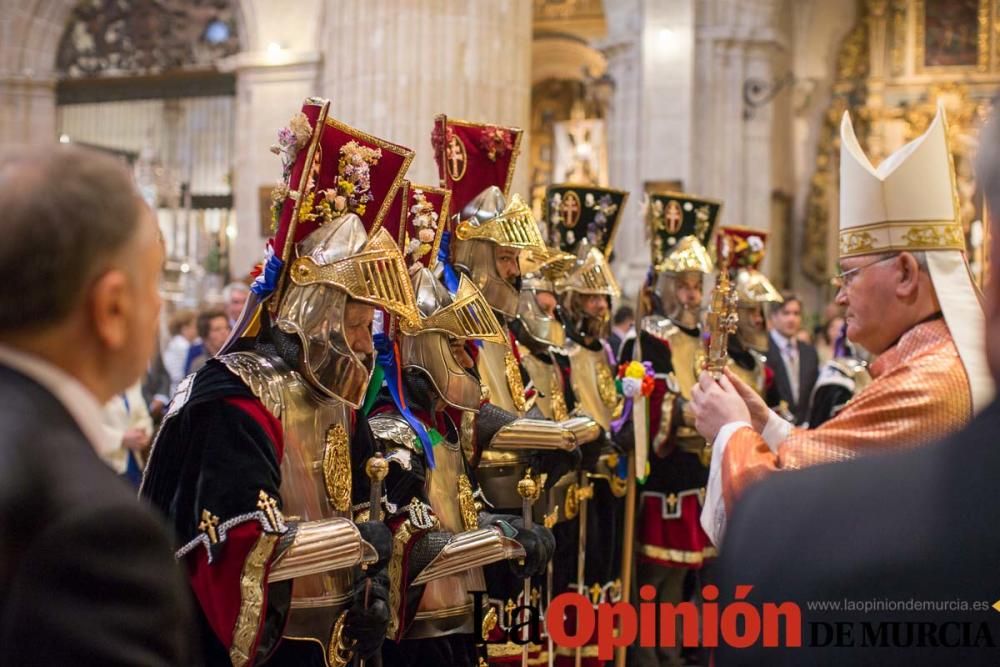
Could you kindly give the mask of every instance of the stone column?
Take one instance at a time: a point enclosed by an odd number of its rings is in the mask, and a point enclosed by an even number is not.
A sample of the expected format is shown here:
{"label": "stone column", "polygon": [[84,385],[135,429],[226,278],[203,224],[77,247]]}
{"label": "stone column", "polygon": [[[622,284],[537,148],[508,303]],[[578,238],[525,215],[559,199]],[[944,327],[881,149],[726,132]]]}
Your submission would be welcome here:
{"label": "stone column", "polygon": [[56,141],[55,80],[46,78],[11,77],[0,79],[0,145],[19,143],[44,143]]}
{"label": "stone column", "polygon": [[[429,141],[435,114],[526,128],[530,127],[530,72],[532,3],[528,0],[491,0],[482,3],[465,0],[428,0],[420,2],[399,2],[395,0],[340,0],[327,6],[321,36],[324,59],[321,75],[321,91],[332,100],[331,114],[345,122],[417,151],[407,176],[418,183],[437,184],[437,174]],[[528,136],[524,136],[512,191],[527,195],[530,176]]]}
{"label": "stone column", "polygon": [[646,181],[679,181],[686,189],[690,189],[693,144],[691,136],[694,104],[694,0],[666,3],[649,0],[620,0],[605,5],[609,36],[601,47],[608,60],[608,71],[615,83],[615,92],[607,120],[608,134],[609,180],[611,186],[631,191],[630,199],[617,236],[615,270],[626,299],[633,300],[650,264],[649,240],[642,212]]}

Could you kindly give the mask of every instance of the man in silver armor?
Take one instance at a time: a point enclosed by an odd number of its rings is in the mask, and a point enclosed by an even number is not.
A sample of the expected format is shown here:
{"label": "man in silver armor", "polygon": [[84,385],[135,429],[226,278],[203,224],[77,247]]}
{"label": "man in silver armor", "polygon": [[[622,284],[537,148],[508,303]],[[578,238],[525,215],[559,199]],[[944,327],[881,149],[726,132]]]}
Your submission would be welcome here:
{"label": "man in silver armor", "polygon": [[[545,202],[549,242],[555,251],[574,258],[556,284],[560,298],[560,311],[566,335],[565,354],[568,361],[569,393],[574,398],[573,413],[589,416],[600,426],[603,437],[574,475],[564,500],[566,509],[558,518],[574,520],[557,525],[557,564],[554,586],[556,594],[570,588],[586,596],[595,604],[618,601],[622,596],[621,563],[624,522],[624,501],[631,430],[624,427],[628,420],[621,420],[622,400],[615,382],[617,371],[615,356],[606,341],[610,324],[610,302],[621,295],[609,263],[616,231],[627,201],[626,192],[598,187],[559,184],[547,188]],[[578,652],[582,664],[595,664],[593,640],[570,656]]]}
{"label": "man in silver armor", "polygon": [[[650,286],[644,290],[644,313],[636,334],[642,361],[651,364],[654,374],[654,388],[650,402],[650,439],[649,474],[640,493],[637,550],[638,585],[653,585],[658,601],[678,604],[684,600],[685,581],[691,571],[700,571],[717,553],[699,524],[703,493],[708,477],[705,440],[694,429],[694,418],[687,406],[704,358],[702,338],[702,307],[706,279],[715,269],[708,248],[723,203],[693,195],[669,191],[651,194],[646,216],[651,240]],[[645,667],[682,664],[679,647],[638,648],[635,653],[636,664]],[[622,362],[630,360],[635,356],[636,338],[622,345]]]}
{"label": "man in silver armor", "polygon": [[359,132],[328,117],[329,102],[310,99],[279,137],[278,151],[285,159],[286,184],[274,193],[277,232],[245,313],[226,349],[180,385],[155,444],[141,493],[171,518],[200,613],[204,663],[211,665],[345,665],[355,657],[366,658],[378,653],[389,621],[385,567],[391,550],[391,535],[383,522],[353,522],[371,492],[364,468],[374,446],[366,420],[356,417],[374,365],[371,326],[376,306],[415,324],[418,315],[405,264],[393,237],[378,228],[384,201],[391,199],[413,153]]}
{"label": "man in silver armor", "polygon": [[520,516],[496,515],[478,485],[475,474],[463,456],[461,416],[476,413],[480,406],[480,385],[466,347],[481,342],[505,343],[504,332],[489,304],[470,279],[462,275],[454,295],[431,273],[438,258],[428,250],[436,245],[447,218],[444,191],[424,186],[412,186],[403,214],[400,242],[408,257],[420,320],[418,328],[390,323],[388,333],[375,336],[387,384],[374,403],[369,419],[373,432],[386,451],[390,465],[386,485],[387,503],[397,508],[388,520],[394,535],[394,552],[389,566],[390,638],[382,648],[385,665],[447,665],[475,667],[479,664],[482,627],[475,627],[474,593],[487,590],[483,567],[512,569],[515,575],[528,576],[543,571],[554,546],[551,533],[544,526],[525,527]]}
{"label": "man in silver armor", "polygon": [[[535,396],[506,323],[515,316],[518,307],[521,254],[546,252],[534,215],[518,195],[507,197],[516,151],[505,151],[498,137],[519,135],[520,130],[440,119],[432,139],[440,149],[436,156],[445,183],[454,189],[459,214],[444,246],[451,249],[448,259],[459,273],[469,276],[492,307],[503,330],[503,342],[486,341],[470,348],[482,387],[482,403],[478,414],[465,413],[462,426],[469,434],[467,456],[485,493],[501,514],[532,514],[534,521],[545,523],[553,485],[578,465],[580,445],[597,440],[602,431],[590,416],[572,417],[562,421],[548,420],[535,404]],[[494,568],[487,580],[491,603],[501,621],[508,619],[512,608],[543,599],[544,582],[536,579],[525,592],[518,577],[508,576]],[[543,491],[528,511],[518,491],[518,486],[529,475]],[[490,659],[502,660],[521,648],[514,644],[490,645]],[[540,648],[532,646],[531,660],[545,660]],[[458,163],[446,158],[464,157],[460,173],[450,168]],[[522,599],[527,593],[533,600]]]}

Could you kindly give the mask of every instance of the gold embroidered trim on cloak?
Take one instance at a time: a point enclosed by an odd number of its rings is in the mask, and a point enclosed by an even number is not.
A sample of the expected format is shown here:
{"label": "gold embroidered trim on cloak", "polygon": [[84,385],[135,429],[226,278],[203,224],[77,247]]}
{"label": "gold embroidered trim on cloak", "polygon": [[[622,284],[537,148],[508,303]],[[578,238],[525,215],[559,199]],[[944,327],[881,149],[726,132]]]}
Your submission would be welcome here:
{"label": "gold embroidered trim on cloak", "polygon": [[233,640],[229,652],[231,661],[234,667],[242,667],[250,662],[250,653],[254,645],[260,625],[264,599],[264,570],[280,535],[263,533],[259,537],[245,560],[240,579],[241,603],[233,635]]}

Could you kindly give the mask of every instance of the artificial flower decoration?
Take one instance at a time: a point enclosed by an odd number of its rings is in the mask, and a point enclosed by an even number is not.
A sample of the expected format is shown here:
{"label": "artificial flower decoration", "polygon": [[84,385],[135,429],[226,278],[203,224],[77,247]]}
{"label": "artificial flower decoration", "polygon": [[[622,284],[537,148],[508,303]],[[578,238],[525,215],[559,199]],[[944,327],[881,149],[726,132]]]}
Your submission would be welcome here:
{"label": "artificial flower decoration", "polygon": [[499,157],[503,157],[508,151],[513,150],[514,144],[514,138],[511,132],[505,129],[492,125],[487,125],[482,132],[480,140],[480,145],[486,152],[489,159],[495,162]]}
{"label": "artificial flower decoration", "polygon": [[416,238],[409,239],[406,250],[412,261],[410,268],[411,272],[417,270],[422,266],[419,261],[431,252],[437,233],[439,221],[439,215],[422,190],[416,188],[413,195],[415,202],[410,208],[409,213],[411,225],[416,232]]}
{"label": "artificial flower decoration", "polygon": [[654,387],[654,371],[650,362],[629,361],[631,362],[621,364],[618,371],[618,379],[620,383],[622,395],[629,399],[639,396],[647,397],[651,395]]}

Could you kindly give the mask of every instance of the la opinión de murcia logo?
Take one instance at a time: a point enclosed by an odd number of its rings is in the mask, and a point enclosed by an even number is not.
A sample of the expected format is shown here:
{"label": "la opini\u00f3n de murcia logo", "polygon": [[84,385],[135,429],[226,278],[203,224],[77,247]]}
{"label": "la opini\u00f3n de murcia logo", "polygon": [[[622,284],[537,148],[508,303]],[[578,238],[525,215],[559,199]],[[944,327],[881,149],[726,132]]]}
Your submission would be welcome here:
{"label": "la opini\u00f3n de murcia logo", "polygon": [[[599,660],[612,660],[616,648],[637,644],[645,648],[658,647],[748,648],[752,646],[796,648],[803,647],[803,624],[801,608],[796,602],[766,602],[758,606],[748,601],[753,585],[736,585],[732,601],[720,606],[718,586],[703,586],[701,603],[686,602],[676,603],[657,602],[654,586],[646,585],[639,589],[639,607],[624,602],[595,604],[580,593],[568,592],[553,597],[544,615],[535,604],[515,607],[510,626],[489,643],[541,643],[542,624],[555,645],[574,649],[596,641]],[[964,647],[994,646],[988,622],[877,621],[809,621],[809,647],[833,646],[888,647],[923,646]],[[475,627],[482,627],[485,592],[474,592]],[[575,618],[575,623],[567,624],[567,618]],[[676,633],[679,625],[682,629],[680,638]],[[1000,601],[993,607],[1000,612]]]}

